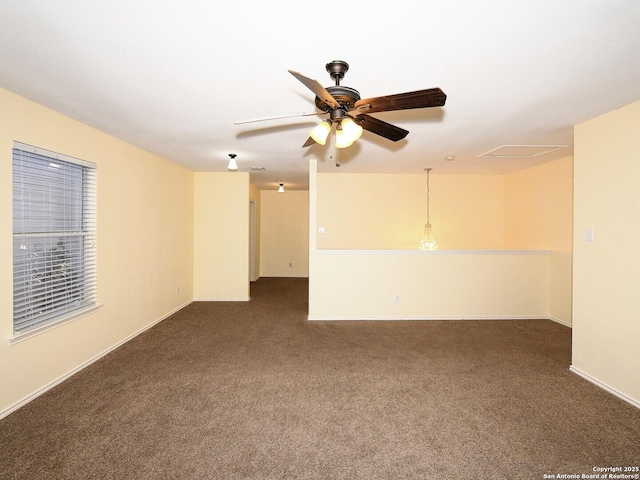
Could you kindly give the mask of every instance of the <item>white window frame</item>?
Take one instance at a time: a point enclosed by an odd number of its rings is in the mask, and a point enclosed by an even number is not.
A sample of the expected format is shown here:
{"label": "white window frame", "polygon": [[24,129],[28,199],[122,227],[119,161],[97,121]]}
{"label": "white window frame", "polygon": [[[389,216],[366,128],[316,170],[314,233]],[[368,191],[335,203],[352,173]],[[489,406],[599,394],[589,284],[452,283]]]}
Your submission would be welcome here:
{"label": "white window frame", "polygon": [[71,320],[97,307],[97,164],[18,142],[13,142],[13,336],[10,341],[27,337]]}

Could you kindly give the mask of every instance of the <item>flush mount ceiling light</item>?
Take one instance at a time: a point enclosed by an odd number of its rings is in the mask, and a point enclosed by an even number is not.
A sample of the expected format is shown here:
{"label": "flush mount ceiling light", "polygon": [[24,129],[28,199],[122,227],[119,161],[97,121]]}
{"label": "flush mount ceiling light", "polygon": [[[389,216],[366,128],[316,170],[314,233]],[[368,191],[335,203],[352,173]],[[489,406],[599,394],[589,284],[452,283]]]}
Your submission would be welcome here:
{"label": "flush mount ceiling light", "polygon": [[284,187],[284,183],[282,182],[278,182],[279,187],[278,189],[278,193],[283,193],[285,192]]}
{"label": "flush mount ceiling light", "polygon": [[238,169],[237,162],[236,164],[235,157],[238,155],[234,154],[229,154],[230,160],[227,168],[229,169],[227,170],[237,171]]}

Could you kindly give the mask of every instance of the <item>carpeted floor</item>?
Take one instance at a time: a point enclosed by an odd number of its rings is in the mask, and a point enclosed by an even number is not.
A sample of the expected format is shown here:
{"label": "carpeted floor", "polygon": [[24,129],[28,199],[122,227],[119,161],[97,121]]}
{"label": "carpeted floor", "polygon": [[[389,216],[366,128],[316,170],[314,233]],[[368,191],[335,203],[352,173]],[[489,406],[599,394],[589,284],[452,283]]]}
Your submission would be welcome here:
{"label": "carpeted floor", "polygon": [[636,466],[640,465],[640,411],[570,372],[571,329],[549,321],[473,321],[307,322],[307,278],[262,278],[252,285],[250,302],[195,302],[6,418],[0,421],[0,479],[533,479],[562,475],[594,474],[594,467]]}

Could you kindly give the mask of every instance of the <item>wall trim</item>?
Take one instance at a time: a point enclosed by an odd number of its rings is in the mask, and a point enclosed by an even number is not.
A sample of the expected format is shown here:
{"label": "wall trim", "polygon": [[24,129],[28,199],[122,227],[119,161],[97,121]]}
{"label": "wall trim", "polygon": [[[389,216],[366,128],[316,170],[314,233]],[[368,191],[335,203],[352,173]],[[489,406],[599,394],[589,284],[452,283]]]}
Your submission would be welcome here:
{"label": "wall trim", "polygon": [[579,369],[573,365],[570,365],[569,370],[574,373],[597,386],[619,398],[624,401],[630,404],[640,410],[640,401],[634,399],[622,393],[616,389],[601,381],[587,374]]}
{"label": "wall trim", "polygon": [[415,317],[385,317],[363,316],[355,316],[351,317],[343,316],[307,316],[308,321],[360,321],[364,320],[369,321],[449,321],[472,320],[478,321],[489,320],[550,320],[549,316],[531,315],[529,316],[462,316],[440,317],[427,317],[423,316]]}
{"label": "wall trim", "polygon": [[551,255],[551,250],[418,250],[420,249],[412,250],[408,249],[404,250],[395,250],[391,249],[387,250],[371,250],[327,249],[315,249],[312,253],[320,255]]}
{"label": "wall trim", "polygon": [[569,328],[572,328],[572,324],[558,318],[551,316],[548,319],[554,322],[558,323]]}
{"label": "wall trim", "polygon": [[71,377],[82,370],[118,348],[139,335],[192,303],[190,300],[154,321],[103,351],[55,380],[44,386],[0,412],[0,419],[4,418],[30,402]]}
{"label": "wall trim", "polygon": [[239,298],[194,298],[193,302],[238,302],[242,301],[242,302],[251,300],[250,299],[250,297],[241,297],[243,298],[237,297]]}

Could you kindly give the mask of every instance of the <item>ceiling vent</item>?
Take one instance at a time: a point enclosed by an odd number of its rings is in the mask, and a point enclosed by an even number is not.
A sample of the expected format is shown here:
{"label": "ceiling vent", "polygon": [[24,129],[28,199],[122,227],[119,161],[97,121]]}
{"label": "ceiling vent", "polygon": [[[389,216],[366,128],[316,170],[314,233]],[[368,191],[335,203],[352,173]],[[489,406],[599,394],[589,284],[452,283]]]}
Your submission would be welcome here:
{"label": "ceiling vent", "polygon": [[567,148],[567,145],[503,145],[477,156],[477,158],[522,158],[527,159],[534,158],[557,151],[561,149]]}

